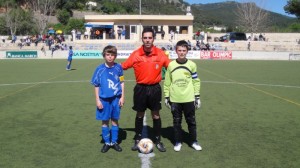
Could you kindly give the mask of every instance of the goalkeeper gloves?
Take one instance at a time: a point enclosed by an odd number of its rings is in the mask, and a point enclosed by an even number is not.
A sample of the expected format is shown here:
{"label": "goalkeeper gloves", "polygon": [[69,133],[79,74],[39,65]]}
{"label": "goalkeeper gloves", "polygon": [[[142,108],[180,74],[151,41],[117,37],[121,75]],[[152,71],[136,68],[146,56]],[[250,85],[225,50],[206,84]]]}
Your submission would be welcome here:
{"label": "goalkeeper gloves", "polygon": [[171,108],[171,103],[169,97],[165,97],[165,102],[166,108],[167,106],[170,110]]}
{"label": "goalkeeper gloves", "polygon": [[195,96],[195,102],[194,100],[195,109],[199,109],[201,106],[200,96]]}

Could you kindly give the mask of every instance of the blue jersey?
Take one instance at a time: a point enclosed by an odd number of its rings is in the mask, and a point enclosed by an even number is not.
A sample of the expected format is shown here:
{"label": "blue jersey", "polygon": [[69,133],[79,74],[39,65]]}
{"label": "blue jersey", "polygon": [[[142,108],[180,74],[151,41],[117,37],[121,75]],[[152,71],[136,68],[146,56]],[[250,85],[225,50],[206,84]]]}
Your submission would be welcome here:
{"label": "blue jersey", "polygon": [[69,50],[68,57],[68,61],[71,61],[72,59],[73,54],[73,50]]}
{"label": "blue jersey", "polygon": [[124,79],[123,74],[123,70],[120,64],[115,63],[113,67],[108,67],[104,64],[99,65],[96,69],[91,80],[91,84],[95,86],[95,87],[99,87],[99,97],[102,98],[110,98],[116,96],[120,96],[122,93],[121,83],[122,83]]}

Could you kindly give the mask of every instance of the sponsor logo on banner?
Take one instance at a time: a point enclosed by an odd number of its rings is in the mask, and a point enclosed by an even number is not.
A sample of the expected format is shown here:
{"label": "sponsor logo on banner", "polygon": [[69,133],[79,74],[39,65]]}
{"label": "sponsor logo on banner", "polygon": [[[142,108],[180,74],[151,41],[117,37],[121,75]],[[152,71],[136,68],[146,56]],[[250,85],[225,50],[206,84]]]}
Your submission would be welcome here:
{"label": "sponsor logo on banner", "polygon": [[117,58],[124,59],[124,58],[128,58],[133,51],[131,50],[120,50],[119,52],[118,50]]}
{"label": "sponsor logo on banner", "polygon": [[35,58],[39,57],[37,55],[37,51],[7,51],[6,54],[6,58]]}
{"label": "sponsor logo on banner", "polygon": [[[188,51],[188,53],[186,57],[186,58],[191,59],[199,59],[200,57],[200,51],[195,51],[192,50]],[[170,52],[170,57],[171,59],[175,59],[178,58],[177,53],[176,55],[176,51],[170,51],[169,54]]]}
{"label": "sponsor logo on banner", "polygon": [[232,58],[232,51],[200,51],[200,58],[202,59],[206,59],[221,60],[231,60]]}
{"label": "sponsor logo on banner", "polygon": [[97,50],[74,50],[73,53],[73,57],[74,59],[81,58],[103,58],[102,56],[102,52],[101,52]]}

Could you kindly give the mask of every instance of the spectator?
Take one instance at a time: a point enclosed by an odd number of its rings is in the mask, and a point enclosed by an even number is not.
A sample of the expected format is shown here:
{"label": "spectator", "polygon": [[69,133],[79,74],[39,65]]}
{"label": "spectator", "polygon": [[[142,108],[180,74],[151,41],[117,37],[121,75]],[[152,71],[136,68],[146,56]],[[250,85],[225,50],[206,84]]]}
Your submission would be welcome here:
{"label": "spectator", "polygon": [[166,31],[162,30],[161,35],[161,39],[164,40],[165,32]]}
{"label": "spectator", "polygon": [[201,44],[204,44],[205,34],[204,30],[203,32],[202,30],[200,33],[200,40]]}
{"label": "spectator", "polygon": [[121,39],[122,30],[123,29],[119,27],[117,31],[118,37],[118,39]]}
{"label": "spectator", "polygon": [[44,44],[41,49],[41,50],[44,55],[45,56],[46,56],[46,52]]}
{"label": "spectator", "polygon": [[1,36],[2,42],[5,43],[5,39],[4,36]]}
{"label": "spectator", "polygon": [[191,50],[192,46],[191,42],[189,40],[187,41],[188,45],[188,50]]}
{"label": "spectator", "polygon": [[95,32],[96,39],[100,39],[100,32],[101,34],[100,30],[97,29]]}
{"label": "spectator", "polygon": [[200,30],[198,30],[195,34],[195,40],[198,41],[200,40]]}
{"label": "spectator", "polygon": [[81,38],[81,31],[79,29],[77,32],[77,39],[80,40]]}
{"label": "spectator", "polygon": [[113,33],[114,35],[113,29],[110,29],[109,32],[109,39],[113,39]]}
{"label": "spectator", "polygon": [[84,39],[88,39],[88,32],[87,29],[84,33]]}
{"label": "spectator", "polygon": [[126,30],[124,28],[122,31],[122,39],[125,39],[126,34]]}
{"label": "spectator", "polygon": [[15,43],[17,39],[16,35],[13,34],[12,36],[12,40],[11,43]]}
{"label": "spectator", "polygon": [[174,32],[172,29],[170,32],[171,40],[175,39],[174,38],[175,33]]}
{"label": "spectator", "polygon": [[250,40],[247,45],[247,46],[248,51],[252,50],[249,48],[251,47]]}

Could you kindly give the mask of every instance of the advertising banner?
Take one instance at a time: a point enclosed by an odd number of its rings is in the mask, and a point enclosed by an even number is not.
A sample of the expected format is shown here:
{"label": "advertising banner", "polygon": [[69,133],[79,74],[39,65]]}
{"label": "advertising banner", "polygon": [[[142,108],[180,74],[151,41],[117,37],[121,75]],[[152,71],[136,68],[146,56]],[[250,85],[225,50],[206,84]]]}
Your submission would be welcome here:
{"label": "advertising banner", "polygon": [[102,56],[102,52],[101,52],[98,50],[74,50],[73,53],[73,59],[89,58],[103,58]]}
{"label": "advertising banner", "polygon": [[6,54],[6,58],[35,58],[39,57],[37,55],[37,51],[7,51]]}
{"label": "advertising banner", "polygon": [[119,52],[118,50],[117,59],[124,59],[128,58],[133,51],[131,50],[120,50]]}
{"label": "advertising banner", "polygon": [[[192,50],[188,51],[188,53],[186,57],[189,59],[200,59],[200,51],[197,51]],[[178,57],[175,51],[169,51],[170,55],[170,59],[176,59]]]}
{"label": "advertising banner", "polygon": [[205,59],[220,60],[231,60],[232,58],[232,51],[200,51],[200,59]]}

